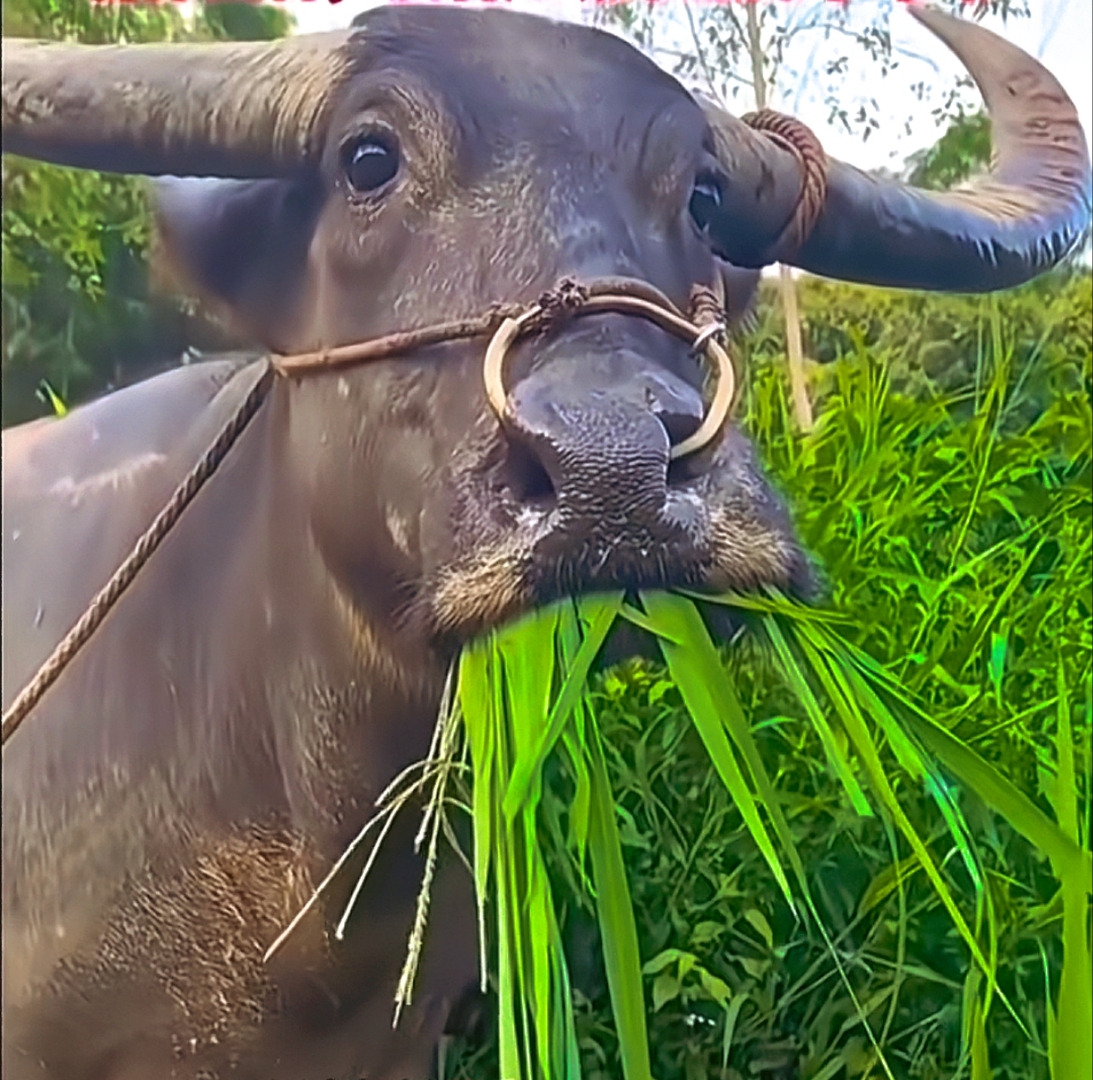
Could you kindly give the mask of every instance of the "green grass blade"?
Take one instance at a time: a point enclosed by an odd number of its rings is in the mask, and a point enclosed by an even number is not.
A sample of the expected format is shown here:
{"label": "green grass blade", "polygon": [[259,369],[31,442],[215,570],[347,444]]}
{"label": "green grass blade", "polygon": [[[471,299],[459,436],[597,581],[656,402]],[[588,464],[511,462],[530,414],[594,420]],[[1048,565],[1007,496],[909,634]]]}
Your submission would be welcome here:
{"label": "green grass blade", "polygon": [[[944,780],[907,737],[894,717],[874,695],[871,699],[871,713],[882,728],[900,763],[912,776],[920,778],[942,813],[978,894],[983,889],[983,878],[974,849],[969,841],[966,822],[950,795]],[[846,667],[846,652],[837,638],[825,629],[801,626],[799,638],[822,682],[834,702],[845,710],[847,701],[853,701],[855,696],[843,679],[838,686],[832,680],[832,674]],[[879,756],[874,752],[872,759],[875,766],[880,767]],[[866,732],[866,736],[875,751],[871,736]],[[826,660],[821,661],[819,653],[825,654]],[[867,697],[873,692],[866,690]]]}
{"label": "green grass blade", "polygon": [[771,589],[766,595],[730,593],[715,595],[694,592],[679,588],[675,593],[701,603],[712,603],[758,614],[769,614],[785,616],[796,622],[818,623],[827,625],[844,624],[852,620],[852,616],[834,610],[809,607],[786,596],[777,590]]}
{"label": "green grass blade", "polygon": [[536,840],[534,813],[524,810],[525,846],[529,854],[529,866],[528,897],[526,923],[529,952],[531,983],[531,1009],[534,1019],[534,1042],[541,1075],[552,1076],[555,1072],[551,1056],[550,1036],[553,1027],[551,986],[553,965],[551,953],[552,937],[550,932],[552,903],[540,849]]}
{"label": "green grass blade", "polygon": [[1046,855],[1059,870],[1072,866],[1089,871],[1089,855],[1010,781],[973,749],[929,717],[894,679],[868,655],[842,643],[860,671],[906,708],[908,722],[921,741],[950,772],[989,806],[1004,817],[1014,829]]}
{"label": "green grass blade", "polygon": [[478,645],[464,649],[460,662],[458,690],[463,721],[471,753],[473,774],[472,807],[474,876],[478,916],[480,956],[480,989],[485,992],[487,985],[487,954],[486,905],[489,892],[490,868],[493,855],[493,818],[495,749],[494,726],[491,708],[487,647]]}
{"label": "green grass blade", "polygon": [[511,770],[513,748],[507,714],[503,660],[496,636],[492,635],[489,641],[489,666],[490,712],[494,733],[495,752],[494,787],[491,793],[491,807],[498,892],[498,938],[507,951],[503,954],[499,951],[499,1001],[507,1026],[501,1030],[506,1038],[501,1044],[502,1075],[517,1080],[532,1080],[533,1075],[528,1043],[526,934],[521,932],[520,921],[524,909],[518,878],[522,856],[511,822],[498,812],[500,793]]}
{"label": "green grass blade", "polygon": [[1060,658],[1057,669],[1057,717],[1058,725],[1056,741],[1057,745],[1058,771],[1054,805],[1060,828],[1076,846],[1080,844],[1077,803],[1077,783],[1074,759],[1073,739],[1069,703],[1069,689],[1066,682],[1064,667]]}
{"label": "green grass blade", "polygon": [[1059,1039],[1057,1013],[1051,998],[1051,989],[1050,966],[1044,944],[1038,942],[1044,979],[1044,994],[1046,1018],[1046,1038],[1048,1057],[1051,1068],[1052,1080],[1064,1080],[1064,1074],[1059,1072],[1056,1064],[1059,1060],[1060,1051],[1058,1045]]}
{"label": "green grass blade", "polygon": [[[898,722],[864,682],[860,674],[853,666],[840,664],[830,656],[817,655],[818,650],[805,648],[806,654],[817,657],[818,662],[826,666],[831,676],[830,684],[838,687],[838,704],[847,732],[868,772],[874,791],[908,841],[958,930],[977,962],[993,983],[990,967],[928,849],[900,805],[892,789],[875,743],[860,711],[863,704],[886,733],[898,728]],[[811,627],[810,634],[814,646],[819,633]],[[802,634],[802,642],[808,639]]]}
{"label": "green grass blade", "polygon": [[555,968],[552,988],[554,996],[554,1028],[553,1032],[554,1060],[562,1063],[561,1075],[567,1080],[581,1080],[580,1056],[573,1007],[573,997],[561,935],[554,909],[550,909],[550,930]]}
{"label": "green grass blade", "polygon": [[620,609],[620,616],[653,636],[670,641],[674,644],[681,646],[685,645],[684,641],[667,633],[665,627],[652,620],[643,612],[629,604],[624,603]]}
{"label": "green grass blade", "polygon": [[519,1034],[517,993],[518,985],[519,954],[515,939],[515,923],[519,904],[514,894],[509,847],[498,834],[494,846],[497,869],[495,877],[496,891],[498,962],[498,1020],[499,1059],[501,1074],[507,1080],[521,1080],[525,1075]]}
{"label": "green grass blade", "polygon": [[971,1080],[992,1080],[993,1072],[989,1063],[989,1044],[986,1029],[986,1018],[984,1009],[977,996],[971,1001],[970,1041]]}
{"label": "green grass blade", "polygon": [[39,384],[37,396],[48,403],[53,410],[55,417],[61,418],[67,415],[69,408],[61,397],[46,379],[42,379]]}
{"label": "green grass blade", "polygon": [[[504,818],[500,825],[516,857],[511,868],[513,892],[512,912],[520,998],[523,1005],[523,1056],[530,1075],[550,1076],[553,1072],[550,1041],[552,1022],[551,974],[553,966],[550,929],[551,897],[537,831],[536,808],[539,801],[541,774],[533,775],[528,798],[514,819]],[[558,608],[536,615],[496,633],[496,667],[503,673],[504,709],[503,718],[510,748],[509,760],[517,760],[534,745],[548,710],[553,678]]]}
{"label": "green grass blade", "polygon": [[[976,962],[988,977],[994,991],[999,992],[989,963],[958,906],[933,857],[900,805],[883,770],[873,779],[877,790],[899,828],[919,858],[925,871],[960,935],[964,940]],[[878,721],[883,717],[888,723],[881,723],[887,733],[898,724],[856,672],[851,670],[849,674],[854,691]]]}
{"label": "green grass blade", "polygon": [[[724,679],[728,692],[726,700],[730,702],[729,717],[739,714],[736,722],[746,736],[746,752],[758,760],[753,774],[760,778],[766,806],[777,808],[772,819],[783,846],[789,857],[807,906],[823,939],[840,978],[854,1006],[857,1022],[863,1026],[873,1046],[885,1075],[891,1080],[893,1074],[871,1025],[854,989],[841,958],[813,901],[804,867],[777,800],[758,755],[758,751],[748,731],[743,712],[727,678]],[[784,666],[795,670],[795,679],[785,670],[783,674],[794,686],[808,686],[807,681],[791,651],[786,649],[781,656]],[[764,615],[764,625],[774,621],[774,614]],[[706,634],[707,648],[717,654]],[[700,621],[697,610],[693,616]]]}
{"label": "green grass blade", "polygon": [[[771,869],[788,902],[792,906],[792,894],[780,860],[760,815],[756,801],[746,782],[726,734],[715,692],[724,702],[728,696],[723,689],[728,680],[694,604],[685,598],[659,593],[642,593],[642,600],[651,623],[658,628],[658,642],[672,677],[676,683],[714,766],[738,808],[749,831]],[[687,648],[674,644],[673,639],[687,641]]]}
{"label": "green grass blade", "polygon": [[581,611],[591,613],[591,623],[577,653],[568,669],[547,721],[531,747],[521,753],[514,766],[513,773],[504,797],[503,810],[507,817],[512,818],[526,802],[548,756],[559,738],[576,702],[584,690],[592,664],[601,647],[622,604],[623,593],[619,592],[606,597],[582,600]]}
{"label": "green grass blade", "polygon": [[[685,603],[679,606],[681,622],[689,636],[682,639],[687,649],[704,658],[707,675],[715,681],[709,685],[721,711],[721,719],[729,736],[744,760],[759,802],[766,812],[783,852],[789,861],[803,896],[811,905],[811,896],[806,874],[779,798],[769,777],[739,698],[697,610]],[[785,894],[790,907],[796,914],[796,906],[792,896]]]}
{"label": "green grass blade", "polygon": [[601,933],[607,979],[616,1025],[625,1080],[652,1080],[649,1058],[641,966],[636,927],[606,765],[597,730],[590,731],[592,794],[590,832],[588,845],[596,893],[596,908]]}
{"label": "green grass blade", "polygon": [[783,669],[789,677],[794,689],[805,708],[814,727],[819,735],[829,763],[843,785],[856,812],[861,816],[871,817],[873,812],[856,778],[850,765],[838,744],[834,734],[799,667],[794,661],[789,646],[775,618],[767,618],[763,624],[783,664]]}
{"label": "green grass blade", "polygon": [[556,606],[542,613],[525,619],[495,635],[504,674],[504,686],[507,699],[507,717],[514,742],[513,746],[516,762],[534,744],[544,717],[548,715],[554,676],[555,638],[560,610]]}
{"label": "green grass blade", "polygon": [[[839,686],[847,707],[843,723],[850,717],[848,731],[853,739],[859,740],[858,749],[869,770],[874,790],[911,846],[974,960],[986,976],[988,984],[988,997],[996,992],[1007,1010],[1027,1036],[1027,1029],[1011,1003],[998,986],[993,955],[986,957],[958,907],[932,856],[896,799],[860,712],[859,705],[865,708],[891,740],[893,733],[901,734],[898,722],[865,679],[858,663],[845,663],[851,658],[838,639],[830,642],[826,628],[810,627],[807,633],[824,654],[824,660]],[[920,776],[929,777],[931,770],[914,751]],[[905,745],[911,745],[904,735]]]}
{"label": "green grass blade", "polygon": [[919,738],[946,768],[989,806],[1005,818],[1012,827],[1046,855],[1057,868],[1057,873],[1073,868],[1080,872],[1084,867],[1088,874],[1089,856],[1070,837],[996,768],[961,740],[916,710],[908,719]]}
{"label": "green grass blade", "polygon": [[[576,855],[576,868],[589,896],[594,891],[586,874],[586,856],[591,804],[591,778],[589,769],[588,728],[594,721],[588,713],[587,699],[582,696],[576,700],[571,716],[571,723],[563,730],[563,738],[574,774],[575,792],[569,811],[568,840]],[[568,671],[581,646],[580,620],[576,612],[576,605],[570,604],[559,624],[558,646],[563,668]]]}
{"label": "green grass blade", "polygon": [[750,996],[742,991],[735,994],[725,1009],[723,1020],[722,1051],[722,1070],[727,1071],[734,1033],[740,1011]]}
{"label": "green grass blade", "polygon": [[945,777],[934,767],[932,762],[924,761],[924,786],[938,807],[955,842],[977,894],[981,894],[984,887],[984,880],[978,857],[971,841],[968,825],[953,796]]}
{"label": "green grass blade", "polygon": [[583,703],[578,702],[573,711],[573,725],[563,733],[563,741],[574,779],[574,796],[569,808],[569,817],[567,842],[575,854],[578,867],[583,871],[589,831],[591,800],[591,779],[587,763],[586,734],[587,719]]}
{"label": "green grass blade", "polygon": [[[1093,956],[1087,932],[1091,878],[1083,869],[1068,865],[1056,868],[1056,876],[1060,878],[1063,904],[1063,963],[1058,997],[1056,1037],[1052,1056],[1052,1074],[1054,1079],[1093,1076]],[[1059,765],[1055,790],[1055,808],[1061,829],[1077,845],[1079,838],[1076,777],[1068,692],[1061,660],[1058,667],[1058,727],[1056,740]]]}

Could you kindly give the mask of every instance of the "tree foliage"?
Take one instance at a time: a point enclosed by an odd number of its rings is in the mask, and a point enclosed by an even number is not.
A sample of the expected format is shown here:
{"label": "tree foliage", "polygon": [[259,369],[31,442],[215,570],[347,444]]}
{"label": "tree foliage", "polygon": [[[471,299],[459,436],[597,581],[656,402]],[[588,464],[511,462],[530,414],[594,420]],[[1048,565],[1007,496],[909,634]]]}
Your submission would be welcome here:
{"label": "tree foliage", "polygon": [[935,144],[907,158],[908,181],[916,186],[938,190],[948,189],[966,180],[972,175],[983,170],[989,165],[991,152],[991,123],[986,113],[981,111],[956,116]]}
{"label": "tree foliage", "polygon": [[[847,73],[866,64],[871,76],[887,77],[907,59],[893,43],[889,19],[899,5],[892,0],[871,5],[813,0],[787,4],[782,0],[750,0],[746,3],[664,5],[655,0],[597,6],[594,18],[631,38],[684,81],[701,85],[704,91],[742,111],[755,107],[755,86],[761,75],[770,106],[790,108],[807,93],[825,103],[830,122],[867,138],[880,124],[878,101],[868,90],[852,90]],[[951,84],[929,85],[920,81],[910,88],[919,101],[931,100],[939,123],[960,114],[962,94],[972,81],[964,77]],[[1026,0],[978,0],[970,10],[967,0],[942,0],[941,6],[977,18],[988,12],[1009,19],[1028,15]],[[763,60],[756,71],[749,55],[754,21]],[[829,42],[842,42],[845,51],[834,50],[833,59]],[[827,58],[821,65],[817,58],[821,50]]]}

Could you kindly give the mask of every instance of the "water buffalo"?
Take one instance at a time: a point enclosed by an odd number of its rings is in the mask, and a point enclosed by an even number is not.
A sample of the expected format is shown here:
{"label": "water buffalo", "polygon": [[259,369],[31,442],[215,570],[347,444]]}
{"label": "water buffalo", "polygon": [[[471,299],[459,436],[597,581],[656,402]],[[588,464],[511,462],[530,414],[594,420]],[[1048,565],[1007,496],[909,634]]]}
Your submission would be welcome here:
{"label": "water buffalo", "polygon": [[[394,1031],[391,1004],[420,874],[406,835],[396,836],[342,943],[327,932],[344,890],[266,966],[262,953],[360,826],[391,776],[425,752],[452,650],[470,634],[560,594],[606,587],[802,587],[808,564],[747,440],[730,422],[704,450],[675,461],[669,454],[702,420],[701,370],[686,344],[638,318],[597,314],[521,340],[510,358],[510,412],[501,424],[483,392],[482,340],[443,343],[394,360],[276,384],[239,443],[95,635],[3,750],[4,1076],[136,1080],[156,1077],[423,1078],[454,1003],[477,976],[469,878],[456,868],[439,876],[418,996]],[[693,285],[780,258],[831,277],[897,286],[976,291],[1013,286],[1058,262],[1084,234],[1090,211],[1088,152],[1072,105],[1054,78],[1031,58],[971,23],[917,10],[974,74],[994,115],[994,174],[968,191],[932,195],[828,161],[826,195],[808,235],[793,236],[806,160],[788,144],[700,102],[618,37],[511,12],[401,6],[369,12],[349,31],[271,43],[98,47],[4,43],[3,116],[5,150],[75,166],[167,177],[159,209],[166,253],[190,284],[266,347],[282,353],[338,345],[534,298],[561,278],[640,278],[683,308]],[[4,707],[72,624],[264,369],[230,356],[179,369],[53,419],[4,433]]]}

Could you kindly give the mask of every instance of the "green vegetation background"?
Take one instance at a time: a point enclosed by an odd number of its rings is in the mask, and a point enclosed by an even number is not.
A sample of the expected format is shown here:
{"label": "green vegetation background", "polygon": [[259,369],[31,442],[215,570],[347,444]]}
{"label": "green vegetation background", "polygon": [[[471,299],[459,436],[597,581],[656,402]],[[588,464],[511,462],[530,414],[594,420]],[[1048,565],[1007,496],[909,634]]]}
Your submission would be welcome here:
{"label": "green vegetation background", "polygon": [[[1017,291],[993,297],[944,297],[804,281],[801,303],[818,424],[808,435],[795,432],[789,413],[781,316],[774,295],[761,295],[756,322],[738,345],[746,385],[745,420],[825,580],[821,602],[846,616],[845,633],[919,692],[936,717],[990,759],[1050,814],[1055,801],[1055,740],[1060,706],[1068,705],[1075,728],[1083,843],[1089,846],[1093,627],[1091,500],[1093,286],[1088,269],[1071,267]],[[877,1076],[858,1015],[815,928],[794,921],[699,746],[676,690],[656,665],[635,664],[604,676],[598,694],[639,923],[655,1074],[665,1080]],[[3,165],[3,424],[51,412],[37,393],[42,381],[74,403],[178,362],[185,349],[214,349],[229,339],[193,305],[149,288],[151,228],[143,181],[63,170],[6,158]],[[896,1076],[927,1080],[971,1075],[962,1005],[981,992],[964,948],[936,896],[880,819],[856,818],[804,719],[766,661],[744,637],[727,655],[780,790],[826,924]],[[1016,1015],[994,1000],[988,1019],[990,1071],[997,1080],[1047,1078],[1047,1003],[1058,991],[1061,908],[1050,866],[969,794],[956,792],[990,872],[980,906],[934,806],[912,783],[896,781],[918,831],[928,836],[985,947],[997,954],[998,980]],[[281,9],[218,5],[185,26],[171,6],[118,8],[112,25],[91,16],[86,0],[18,0],[4,3],[4,32],[97,40],[277,36],[288,26]],[[589,1080],[618,1076],[606,994],[589,917],[570,911],[567,921],[581,1006],[582,1047]],[[958,179],[983,142],[983,122],[973,119],[916,162],[920,181]],[[490,1076],[493,1052],[464,1045],[450,1055],[450,1075]],[[718,979],[732,991],[735,1012],[714,999]]]}
{"label": "green vegetation background", "polygon": [[[746,345],[747,423],[827,583],[822,603],[846,617],[840,630],[918,692],[933,716],[994,763],[1050,814],[1054,808],[1059,709],[1069,705],[1077,740],[1079,814],[1088,846],[1090,820],[1091,576],[1091,280],[1073,272],[997,297],[940,297],[807,282],[801,298],[811,353],[830,362],[813,371],[818,425],[808,436],[792,431],[780,316],[770,296]],[[854,1006],[816,929],[795,922],[694,734],[678,693],[659,668],[637,665],[604,678],[600,691],[646,970],[654,1074],[667,1079],[880,1077]],[[895,1076],[928,1080],[971,1075],[963,1008],[980,989],[967,954],[933,889],[882,818],[858,819],[799,707],[770,664],[745,638],[726,654],[794,830],[821,913]],[[918,832],[927,837],[985,952],[997,956],[997,978],[1017,1017],[995,999],[987,1023],[990,1075],[1011,1080],[1048,1078],[1046,1002],[1059,992],[1061,905],[1049,864],[969,792],[954,791],[988,870],[981,905],[935,805],[888,757],[889,775]],[[585,1014],[589,1077],[616,1076],[601,986]],[[722,1072],[726,1019],[706,971],[743,996]]]}

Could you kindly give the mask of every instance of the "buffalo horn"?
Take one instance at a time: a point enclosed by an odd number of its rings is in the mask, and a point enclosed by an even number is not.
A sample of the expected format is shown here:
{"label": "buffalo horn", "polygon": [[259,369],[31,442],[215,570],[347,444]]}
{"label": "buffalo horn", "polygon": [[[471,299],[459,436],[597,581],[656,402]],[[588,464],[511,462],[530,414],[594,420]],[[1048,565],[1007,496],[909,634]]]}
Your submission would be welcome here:
{"label": "buffalo horn", "polygon": [[993,145],[991,173],[950,192],[928,192],[894,180],[879,179],[837,161],[828,160],[826,200],[807,239],[796,251],[780,252],[778,240],[793,218],[802,178],[799,158],[788,149],[721,112],[710,115],[722,168],[731,177],[719,219],[710,223],[710,237],[718,251],[737,265],[758,266],[778,259],[832,278],[895,287],[977,292],[1013,287],[1052,267],[1080,243],[1090,226],[1091,176],[1089,153],[1075,107],[1054,77],[1032,57],[977,24],[911,3],[906,8],[954,51],[978,84],[991,116]]}
{"label": "buffalo horn", "polygon": [[58,164],[128,173],[254,178],[283,175],[315,160],[322,150],[334,90],[351,70],[348,30],[265,42],[222,42],[203,44],[84,45],[8,39],[3,42],[2,110],[4,151]]}

